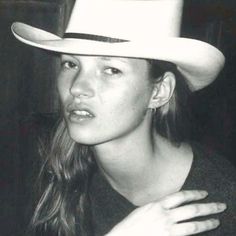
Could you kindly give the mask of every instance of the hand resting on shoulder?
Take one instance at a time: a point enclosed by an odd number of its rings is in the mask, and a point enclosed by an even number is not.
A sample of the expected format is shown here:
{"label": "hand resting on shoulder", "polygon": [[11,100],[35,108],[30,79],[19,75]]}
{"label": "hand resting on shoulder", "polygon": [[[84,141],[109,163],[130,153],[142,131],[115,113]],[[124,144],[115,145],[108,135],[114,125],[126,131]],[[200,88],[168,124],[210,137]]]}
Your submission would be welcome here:
{"label": "hand resting on shoulder", "polygon": [[[214,229],[219,226],[220,223],[218,219],[213,218],[211,215],[223,212],[226,208],[225,203],[192,203],[205,198],[207,195],[206,191],[193,190],[191,191],[181,191],[168,196],[159,201],[147,204],[136,209],[110,231],[106,236],[147,236],[182,236],[193,235]],[[200,217],[203,216],[209,216],[209,219],[201,221],[194,221],[194,217]],[[187,222],[181,222],[183,221],[189,221]]]}

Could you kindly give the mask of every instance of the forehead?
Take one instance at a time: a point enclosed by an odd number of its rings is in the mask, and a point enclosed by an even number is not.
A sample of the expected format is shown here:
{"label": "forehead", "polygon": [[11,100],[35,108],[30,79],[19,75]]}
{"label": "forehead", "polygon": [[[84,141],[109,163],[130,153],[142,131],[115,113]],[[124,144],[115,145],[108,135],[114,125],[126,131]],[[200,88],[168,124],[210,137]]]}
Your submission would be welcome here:
{"label": "forehead", "polygon": [[148,64],[146,59],[136,58],[119,57],[109,56],[96,56],[78,55],[66,54],[62,54],[62,58],[66,57],[70,57],[76,59],[80,61],[81,60],[90,60],[94,61],[113,62],[121,62],[128,65],[134,66],[139,65],[143,65]]}
{"label": "forehead", "polygon": [[132,64],[139,63],[146,63],[146,60],[144,59],[138,58],[134,58],[120,57],[104,56],[100,56],[96,57],[98,60],[109,61],[117,61],[115,60],[120,61],[126,63],[134,63]]}

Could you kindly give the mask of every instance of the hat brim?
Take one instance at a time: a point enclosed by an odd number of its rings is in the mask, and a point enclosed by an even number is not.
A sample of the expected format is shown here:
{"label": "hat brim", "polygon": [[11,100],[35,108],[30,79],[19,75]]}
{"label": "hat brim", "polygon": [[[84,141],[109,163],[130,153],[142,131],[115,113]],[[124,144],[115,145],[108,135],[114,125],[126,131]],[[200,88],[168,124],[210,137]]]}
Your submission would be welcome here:
{"label": "hat brim", "polygon": [[84,55],[128,57],[135,58],[142,58],[168,61],[176,64],[178,69],[186,78],[190,88],[193,91],[201,89],[212,83],[224,65],[225,59],[223,54],[216,48],[207,43],[197,40],[185,38],[172,37],[166,38],[159,38],[161,40],[153,42],[150,38],[150,42],[129,41],[125,42],[113,43],[90,40],[82,39],[76,39],[68,38],[64,39],[46,31],[19,22],[15,22],[11,28],[14,36],[22,42],[35,47],[60,53]]}

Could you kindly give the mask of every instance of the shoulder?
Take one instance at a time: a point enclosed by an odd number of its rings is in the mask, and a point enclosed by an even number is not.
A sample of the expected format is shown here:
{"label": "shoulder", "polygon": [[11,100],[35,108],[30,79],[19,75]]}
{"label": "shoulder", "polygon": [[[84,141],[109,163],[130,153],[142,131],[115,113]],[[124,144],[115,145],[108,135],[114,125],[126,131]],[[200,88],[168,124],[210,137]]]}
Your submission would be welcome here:
{"label": "shoulder", "polygon": [[221,156],[209,149],[196,143],[192,145],[194,158],[188,181],[189,186],[199,188],[203,187],[204,189],[209,190],[214,193],[218,196],[223,195],[229,199],[235,200],[236,192],[236,170],[235,166],[228,161],[227,158]]}
{"label": "shoulder", "polygon": [[218,184],[219,183],[229,183],[235,185],[236,185],[236,168],[227,158],[222,156],[208,148],[199,144],[195,143],[192,146],[194,158],[195,158],[195,164],[198,166],[195,166],[202,175],[208,177],[206,180],[210,178],[210,177],[214,177],[214,181],[219,180]]}
{"label": "shoulder", "polygon": [[185,184],[186,189],[200,189],[208,191],[209,196],[204,200],[207,202],[223,202],[227,204],[227,209],[224,213],[214,216],[220,219],[221,225],[216,231],[212,231],[205,235],[211,235],[218,236],[224,235],[231,236],[235,235],[236,231],[236,206],[235,202],[236,198],[236,168],[224,157],[198,144],[193,144],[192,146],[194,155],[194,159],[192,168],[190,172],[188,180],[186,186]]}

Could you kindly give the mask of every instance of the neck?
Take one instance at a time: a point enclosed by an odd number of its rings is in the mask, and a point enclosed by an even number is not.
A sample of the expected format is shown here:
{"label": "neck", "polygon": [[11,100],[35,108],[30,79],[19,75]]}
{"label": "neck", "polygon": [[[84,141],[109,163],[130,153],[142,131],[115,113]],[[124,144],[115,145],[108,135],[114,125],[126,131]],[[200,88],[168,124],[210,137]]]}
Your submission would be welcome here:
{"label": "neck", "polygon": [[133,183],[137,181],[137,176],[144,171],[144,167],[148,166],[153,160],[154,148],[152,140],[153,139],[149,132],[147,132],[140,135],[132,133],[129,137],[124,138],[94,147],[96,159],[99,167],[102,172],[108,180],[109,182],[113,182],[117,185],[126,185],[132,186],[132,182]]}
{"label": "neck", "polygon": [[139,134],[132,134],[132,137],[96,146],[94,148],[96,158],[99,169],[114,189],[123,195],[136,205],[141,205],[151,199],[147,196],[143,196],[143,193],[153,189],[153,186],[157,184],[157,180],[161,178],[162,173],[162,169],[165,164],[163,163],[168,163],[170,159],[171,145],[167,140],[161,137],[156,133],[146,132],[141,135]]}
{"label": "neck", "polygon": [[142,205],[159,199],[167,195],[180,190],[188,175],[192,162],[192,150],[188,145],[183,144],[179,147],[173,146],[169,141],[155,133],[150,135],[151,132],[147,132],[142,135],[131,135],[133,136],[121,140],[99,145],[94,147],[94,152],[98,166],[101,172],[114,189],[135,205]]}

